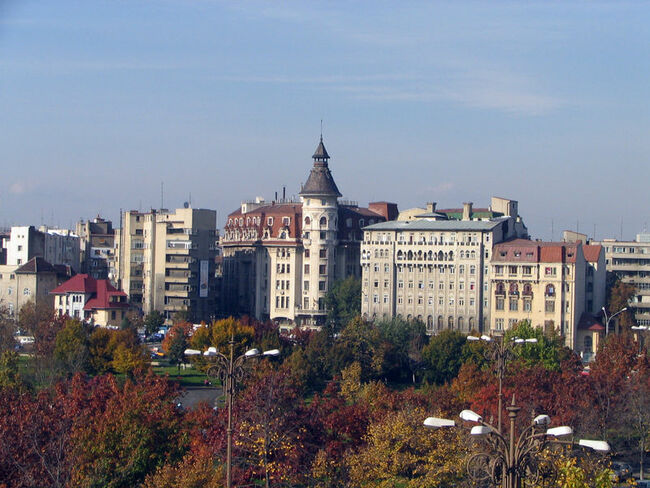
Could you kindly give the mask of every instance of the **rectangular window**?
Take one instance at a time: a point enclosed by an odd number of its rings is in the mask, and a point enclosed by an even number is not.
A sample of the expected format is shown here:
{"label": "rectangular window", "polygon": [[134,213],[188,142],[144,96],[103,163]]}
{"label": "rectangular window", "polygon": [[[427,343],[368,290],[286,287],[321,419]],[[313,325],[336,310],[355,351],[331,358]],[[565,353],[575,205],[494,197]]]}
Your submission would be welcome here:
{"label": "rectangular window", "polygon": [[309,264],[305,264],[304,267],[304,274],[306,274],[306,275],[310,273],[310,266]]}
{"label": "rectangular window", "polygon": [[439,295],[438,304],[440,306],[444,305],[444,297],[440,296]]}
{"label": "rectangular window", "polygon": [[523,266],[523,274],[524,276],[528,276],[532,275],[532,267],[530,266]]}
{"label": "rectangular window", "polygon": [[416,302],[420,305],[424,304],[423,303],[423,298],[422,296],[418,296],[418,301]]}
{"label": "rectangular window", "polygon": [[496,265],[494,268],[495,274],[498,275],[503,275],[504,270],[504,266],[502,265]]}
{"label": "rectangular window", "polygon": [[545,275],[548,276],[555,276],[556,274],[556,268],[554,267],[545,267]]}
{"label": "rectangular window", "polygon": [[390,267],[389,264],[385,264],[384,267],[384,272],[387,273],[390,271]]}
{"label": "rectangular window", "polygon": [[414,285],[412,280],[411,279],[408,283],[408,288],[411,289],[413,288],[413,284]]}
{"label": "rectangular window", "polygon": [[307,280],[305,280],[303,284],[303,290],[308,291],[309,291],[309,281]]}
{"label": "rectangular window", "polygon": [[500,297],[496,298],[496,310],[500,311],[503,310],[504,310],[504,299]]}
{"label": "rectangular window", "polygon": [[[303,309],[307,310],[308,308],[309,310],[309,298],[307,297],[305,297],[303,301]],[[367,301],[367,297],[365,297],[366,299]]]}
{"label": "rectangular window", "polygon": [[376,294],[374,294],[373,297],[373,303],[377,304],[378,302],[379,304],[379,296]]}
{"label": "rectangular window", "polygon": [[325,265],[319,265],[319,274],[321,275],[325,275],[327,271],[326,270],[327,266]]}
{"label": "rectangular window", "polygon": [[517,311],[518,309],[518,299],[516,298],[510,298],[509,301],[509,310],[512,311]]}
{"label": "rectangular window", "polygon": [[379,286],[379,282],[378,280],[374,280],[373,282],[373,286],[374,288],[378,288]]}
{"label": "rectangular window", "polygon": [[304,251],[304,255],[306,258],[310,257],[310,251],[309,249],[305,249]]}
{"label": "rectangular window", "polygon": [[545,312],[548,313],[554,313],[555,311],[555,301],[553,300],[546,300],[545,303]]}
{"label": "rectangular window", "polygon": [[319,281],[319,291],[325,291],[326,289],[326,282],[324,281]]}
{"label": "rectangular window", "polygon": [[389,286],[389,282],[388,280],[384,280],[384,288],[388,288]]}
{"label": "rectangular window", "polygon": [[319,252],[319,257],[322,258],[326,258],[327,256],[327,250],[325,249],[320,249]]}
{"label": "rectangular window", "polygon": [[516,275],[517,273],[517,266],[508,266],[508,271],[509,275]]}
{"label": "rectangular window", "polygon": [[386,304],[388,303],[388,294],[384,294],[383,297],[383,303]]}
{"label": "rectangular window", "polygon": [[403,289],[404,288],[404,284],[403,280],[399,280],[398,283],[398,287],[399,289]]}
{"label": "rectangular window", "polygon": [[530,299],[524,299],[523,306],[523,310],[526,312],[530,312],[532,309],[532,303]]}
{"label": "rectangular window", "polygon": [[496,330],[503,330],[504,320],[505,319],[499,318],[495,320],[495,326]]}

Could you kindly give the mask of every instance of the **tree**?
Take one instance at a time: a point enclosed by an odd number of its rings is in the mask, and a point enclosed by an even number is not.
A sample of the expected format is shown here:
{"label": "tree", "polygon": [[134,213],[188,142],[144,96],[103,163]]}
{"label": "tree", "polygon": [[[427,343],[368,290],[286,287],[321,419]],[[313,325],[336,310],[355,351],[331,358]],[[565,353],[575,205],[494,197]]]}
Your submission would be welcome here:
{"label": "tree", "polygon": [[367,442],[357,453],[349,455],[347,461],[351,486],[378,487],[398,486],[412,488],[432,488],[442,486],[457,486],[464,476],[464,460],[467,450],[467,443],[461,429],[440,429],[433,431],[423,428],[422,421],[427,415],[424,409],[405,409],[371,424],[368,429]]}
{"label": "tree", "polygon": [[437,335],[431,338],[430,342],[423,350],[422,355],[425,366],[424,376],[427,380],[438,384],[442,384],[450,381],[457,376],[459,370],[463,363],[463,351],[466,344],[466,336],[460,332],[453,330],[444,330]]}
{"label": "tree", "polygon": [[78,320],[74,319],[67,319],[63,328],[58,333],[55,340],[54,358],[59,369],[65,374],[72,374],[83,371],[87,373],[90,369],[90,361],[88,344],[89,342],[89,332],[86,325]]}
{"label": "tree", "polygon": [[624,282],[619,278],[614,283],[609,291],[607,308],[610,315],[612,315],[627,307],[629,309],[617,316],[618,324],[627,328],[636,325],[633,308],[629,307],[630,302],[636,293],[636,289],[633,285]]}
{"label": "tree", "polygon": [[157,332],[164,323],[165,321],[164,317],[158,310],[154,310],[146,315],[144,319],[145,334],[148,336]]}
{"label": "tree", "polygon": [[554,329],[550,334],[545,334],[541,327],[533,328],[529,320],[522,320],[506,332],[503,340],[508,343],[511,343],[513,338],[517,337],[525,339],[533,338],[537,339],[537,343],[527,343],[515,346],[512,350],[516,358],[528,367],[540,364],[548,370],[559,371],[562,361],[566,360],[574,354],[571,350],[564,346],[563,338],[557,334]]}
{"label": "tree", "polygon": [[15,341],[15,336],[16,326],[14,320],[10,317],[8,308],[1,304],[0,305],[0,353],[7,350],[13,350],[16,344]]}
{"label": "tree", "polygon": [[410,380],[415,383],[416,372],[423,368],[422,351],[428,340],[424,324],[420,321],[407,321],[400,318],[392,318],[375,322],[377,327],[386,346],[386,350],[383,368],[384,375],[394,381],[404,382]]}
{"label": "tree", "polygon": [[336,332],[340,330],[356,316],[360,315],[361,307],[361,281],[353,276],[349,276],[348,278],[335,282],[325,297],[325,303],[327,310],[327,322],[332,331]]}
{"label": "tree", "polygon": [[192,324],[184,322],[173,325],[167,334],[162,344],[162,347],[169,359],[169,364],[178,366],[178,374],[180,374],[180,368],[185,356],[184,351],[190,346],[188,341],[192,330]]}
{"label": "tree", "polygon": [[329,354],[331,358],[331,372],[333,376],[338,374],[353,362],[358,362],[361,367],[361,380],[365,382],[371,379],[380,377],[384,363],[386,347],[379,331],[372,323],[368,322],[357,316],[348,323],[334,342],[334,347],[330,349]]}
{"label": "tree", "polygon": [[20,378],[18,367],[18,354],[14,351],[6,350],[0,353],[0,391],[4,388],[17,388],[23,384]]}

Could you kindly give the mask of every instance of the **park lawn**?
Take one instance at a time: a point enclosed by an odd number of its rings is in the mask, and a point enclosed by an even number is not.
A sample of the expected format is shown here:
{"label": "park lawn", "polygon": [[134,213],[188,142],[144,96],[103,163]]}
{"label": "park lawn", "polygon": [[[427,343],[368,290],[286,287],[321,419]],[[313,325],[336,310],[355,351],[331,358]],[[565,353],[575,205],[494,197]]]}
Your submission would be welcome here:
{"label": "park lawn", "polygon": [[177,365],[170,365],[165,361],[160,361],[160,365],[156,365],[152,366],[154,373],[163,376],[168,375],[169,379],[173,381],[178,381],[181,386],[204,386],[204,381],[206,377],[205,373],[193,368],[190,368],[183,370],[182,367],[179,374]]}

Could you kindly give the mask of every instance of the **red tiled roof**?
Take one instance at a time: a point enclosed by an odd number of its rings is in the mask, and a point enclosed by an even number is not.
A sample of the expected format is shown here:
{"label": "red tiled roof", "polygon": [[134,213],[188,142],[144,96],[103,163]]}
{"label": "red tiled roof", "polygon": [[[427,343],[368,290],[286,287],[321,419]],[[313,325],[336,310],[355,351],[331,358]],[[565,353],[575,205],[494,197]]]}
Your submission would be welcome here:
{"label": "red tiled roof", "polygon": [[[529,262],[552,263],[560,263],[565,262],[574,263],[576,259],[578,244],[574,243],[533,241],[524,239],[515,239],[494,245],[493,261],[516,261]],[[532,256],[528,255],[532,252]],[[519,252],[519,256],[515,255]]]}
{"label": "red tiled roof", "polygon": [[128,308],[128,304],[126,301],[122,302],[112,302],[112,297],[123,297],[126,299],[127,295],[113,287],[107,279],[97,280],[87,274],[78,274],[60,285],[49,293],[54,294],[81,293],[92,295],[85,305],[83,310],[118,308]]}
{"label": "red tiled roof", "polygon": [[97,289],[97,280],[86,274],[77,274],[54,289],[49,293],[53,294],[80,293],[95,293]]}
{"label": "red tiled roof", "polygon": [[103,279],[101,280],[96,280],[96,286],[97,292],[96,296],[87,301],[83,310],[120,308],[128,308],[128,304],[126,301],[122,302],[114,302],[110,299],[114,297],[122,297],[126,298],[127,295],[123,292],[116,289],[110,284],[108,280]]}
{"label": "red tiled roof", "polygon": [[588,262],[598,262],[600,255],[602,251],[602,245],[583,245],[583,251],[585,258]]}

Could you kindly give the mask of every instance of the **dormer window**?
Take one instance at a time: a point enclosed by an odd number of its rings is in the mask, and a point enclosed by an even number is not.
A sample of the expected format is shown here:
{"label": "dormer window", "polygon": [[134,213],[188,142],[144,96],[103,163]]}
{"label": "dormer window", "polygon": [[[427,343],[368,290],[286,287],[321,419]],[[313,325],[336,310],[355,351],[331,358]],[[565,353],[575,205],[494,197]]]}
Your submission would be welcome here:
{"label": "dormer window", "polygon": [[283,217],[283,225],[286,226],[290,225],[290,217]]}
{"label": "dormer window", "polygon": [[274,222],[274,221],[273,217],[268,217],[267,220],[267,224],[268,226],[272,226]]}
{"label": "dormer window", "polygon": [[360,219],[359,222],[359,227],[361,228],[365,226],[365,222],[364,219]]}

